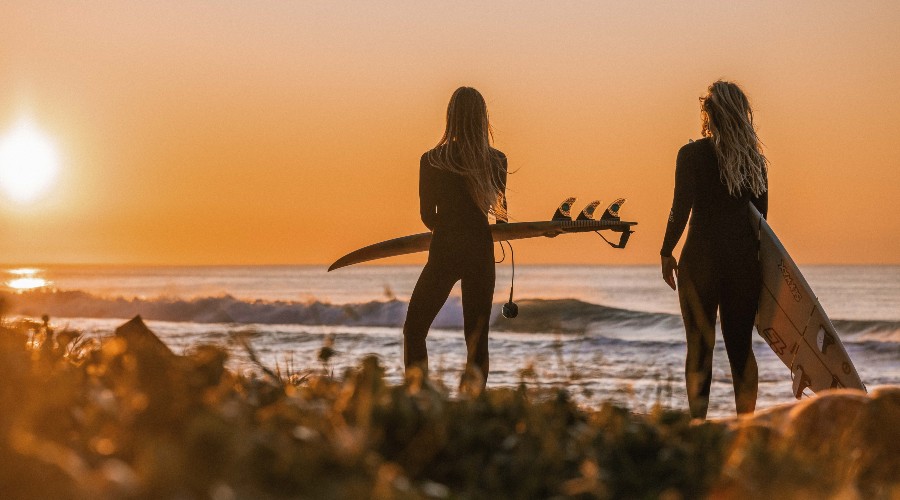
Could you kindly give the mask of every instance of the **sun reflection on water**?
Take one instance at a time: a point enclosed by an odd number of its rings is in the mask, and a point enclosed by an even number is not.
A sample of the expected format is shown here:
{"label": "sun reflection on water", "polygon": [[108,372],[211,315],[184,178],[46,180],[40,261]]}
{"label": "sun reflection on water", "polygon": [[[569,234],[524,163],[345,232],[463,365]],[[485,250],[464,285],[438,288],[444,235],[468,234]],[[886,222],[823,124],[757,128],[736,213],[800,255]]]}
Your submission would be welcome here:
{"label": "sun reflection on water", "polygon": [[7,274],[14,276],[15,278],[6,281],[5,285],[10,288],[17,291],[25,291],[32,290],[48,286],[51,282],[39,276],[42,270],[34,268],[17,268],[7,270]]}
{"label": "sun reflection on water", "polygon": [[17,268],[8,270],[8,273],[13,275],[20,276],[31,276],[37,274],[42,270],[34,268]]}

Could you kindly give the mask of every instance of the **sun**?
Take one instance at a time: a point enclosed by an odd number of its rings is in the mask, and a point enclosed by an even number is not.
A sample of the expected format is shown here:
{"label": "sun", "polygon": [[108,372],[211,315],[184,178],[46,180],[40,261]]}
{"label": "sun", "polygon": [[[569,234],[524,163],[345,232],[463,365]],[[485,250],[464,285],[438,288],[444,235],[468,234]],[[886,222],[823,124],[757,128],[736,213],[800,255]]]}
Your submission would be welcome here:
{"label": "sun", "polygon": [[55,178],[59,165],[59,159],[54,144],[29,121],[22,121],[0,140],[0,188],[13,200],[24,203],[34,200],[51,186]]}

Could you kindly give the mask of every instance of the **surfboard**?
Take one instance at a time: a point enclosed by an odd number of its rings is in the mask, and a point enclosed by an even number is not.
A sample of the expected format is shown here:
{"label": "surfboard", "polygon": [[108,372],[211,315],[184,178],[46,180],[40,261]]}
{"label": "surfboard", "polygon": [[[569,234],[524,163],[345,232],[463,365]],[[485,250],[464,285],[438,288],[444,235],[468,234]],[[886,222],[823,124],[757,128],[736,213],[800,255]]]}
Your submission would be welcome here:
{"label": "surfboard", "polygon": [[[622,233],[619,245],[610,244],[616,248],[624,248],[632,232],[630,228],[638,223],[620,220],[618,212],[625,199],[618,199],[610,205],[599,220],[589,218],[571,220],[570,211],[575,199],[570,197],[562,203],[554,216],[554,220],[492,224],[490,225],[493,241],[504,241],[538,237],[553,237],[562,234],[587,232],[607,230]],[[368,261],[425,251],[429,249],[432,236],[432,232],[425,232],[388,240],[364,247],[349,253],[331,264],[328,271]],[[593,216],[593,209],[589,213]]]}
{"label": "surfboard", "polygon": [[832,388],[853,388],[865,391],[865,387],[838,334],[810,286],[795,263],[760,212],[750,203],[749,219],[753,229],[758,232],[759,244],[759,256],[762,272],[762,286],[756,322],[757,331],[791,372],[794,396],[799,400],[807,388],[814,392]]}

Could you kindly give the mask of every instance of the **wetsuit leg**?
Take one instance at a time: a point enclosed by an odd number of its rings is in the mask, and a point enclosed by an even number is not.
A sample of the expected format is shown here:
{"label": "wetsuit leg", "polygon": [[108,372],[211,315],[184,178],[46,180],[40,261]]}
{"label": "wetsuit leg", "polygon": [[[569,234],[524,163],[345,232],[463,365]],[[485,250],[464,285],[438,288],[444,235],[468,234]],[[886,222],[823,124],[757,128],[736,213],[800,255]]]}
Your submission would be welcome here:
{"label": "wetsuit leg", "polygon": [[425,266],[417,282],[411,297],[403,330],[404,340],[404,363],[406,368],[416,365],[427,372],[428,367],[426,339],[429,328],[447,299],[454,285],[459,279],[459,273],[450,266],[438,259],[434,254],[430,254],[428,262]]}
{"label": "wetsuit leg", "polygon": [[679,300],[686,332],[687,352],[685,369],[688,400],[691,416],[695,418],[705,418],[708,410],[712,371],[713,352],[715,344],[715,322],[718,305],[719,277],[715,264],[702,241],[689,235],[679,262],[678,281]]}
{"label": "wetsuit leg", "polygon": [[731,368],[737,413],[751,413],[755,410],[758,388],[758,374],[757,365],[752,348],[752,332],[757,311],[761,282],[760,269],[756,254],[756,246],[751,242],[735,242],[723,265],[723,278],[721,288],[720,318],[725,345]]}
{"label": "wetsuit leg", "polygon": [[495,282],[495,268],[492,252],[478,259],[469,266],[463,275],[461,285],[464,320],[464,330],[467,349],[467,363],[462,386],[474,377],[478,380],[476,385],[479,390],[485,387],[489,371],[488,334],[490,325],[491,311]]}

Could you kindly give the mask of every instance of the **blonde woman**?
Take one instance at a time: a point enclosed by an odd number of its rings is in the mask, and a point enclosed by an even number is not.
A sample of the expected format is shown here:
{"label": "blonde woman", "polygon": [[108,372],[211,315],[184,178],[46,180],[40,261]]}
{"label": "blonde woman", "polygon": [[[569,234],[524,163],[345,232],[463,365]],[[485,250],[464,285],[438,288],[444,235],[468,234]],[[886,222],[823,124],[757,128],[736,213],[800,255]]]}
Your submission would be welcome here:
{"label": "blonde woman", "polygon": [[488,334],[495,279],[495,268],[492,238],[487,215],[492,212],[499,222],[507,222],[505,192],[507,176],[507,159],[503,153],[491,147],[492,134],[485,100],[477,90],[462,86],[454,92],[448,105],[445,132],[436,147],[423,154],[420,161],[419,191],[421,220],[433,233],[428,259],[411,296],[404,328],[404,362],[407,369],[414,366],[428,372],[426,337],[431,324],[457,281],[461,281],[465,339],[468,351],[466,369],[460,386],[462,390],[478,392],[485,386],[489,370]]}
{"label": "blonde woman", "polygon": [[[662,274],[665,281],[673,290],[677,289],[687,337],[686,381],[691,415],[696,418],[706,418],[711,383],[716,314],[718,310],[727,354],[731,367],[737,413],[752,413],[755,409],[758,382],[757,365],[751,346],[753,325],[758,306],[761,280],[757,251],[757,240],[748,222],[749,201],[766,217],[768,204],[767,163],[754,127],[752,111],[745,93],[735,83],[718,81],[709,86],[707,95],[701,99],[702,131],[704,138],[683,146],[677,155],[674,198],[661,251]],[[690,214],[690,228],[678,263],[671,253],[687,225]]]}

